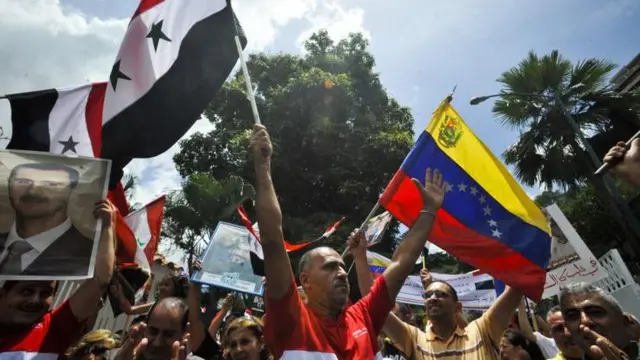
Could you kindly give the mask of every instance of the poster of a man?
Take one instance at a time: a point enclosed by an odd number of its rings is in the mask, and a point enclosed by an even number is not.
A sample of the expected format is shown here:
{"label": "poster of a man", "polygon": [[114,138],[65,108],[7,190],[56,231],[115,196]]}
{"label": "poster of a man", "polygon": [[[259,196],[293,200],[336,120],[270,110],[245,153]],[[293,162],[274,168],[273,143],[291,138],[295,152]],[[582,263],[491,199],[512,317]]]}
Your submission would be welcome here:
{"label": "poster of a man", "polygon": [[580,259],[580,257],[574,247],[558,224],[558,222],[551,215],[547,209],[543,209],[543,210],[550,224],[551,232],[551,252],[550,250],[551,257],[546,271],[550,271],[558,268],[564,265]]}
{"label": "poster of a man", "polygon": [[93,266],[100,232],[100,227],[91,210],[98,201],[106,197],[111,162],[106,160],[87,158],[73,158],[45,153],[21,151],[0,151],[0,280],[38,280],[81,279],[93,276]]}
{"label": "poster of a man", "polygon": [[250,259],[251,244],[248,240],[250,235],[245,227],[223,222],[219,222],[210,239],[209,244],[202,258],[202,271],[197,272],[192,278],[193,281],[230,290],[259,296],[263,296],[264,288],[261,276],[254,275]]}

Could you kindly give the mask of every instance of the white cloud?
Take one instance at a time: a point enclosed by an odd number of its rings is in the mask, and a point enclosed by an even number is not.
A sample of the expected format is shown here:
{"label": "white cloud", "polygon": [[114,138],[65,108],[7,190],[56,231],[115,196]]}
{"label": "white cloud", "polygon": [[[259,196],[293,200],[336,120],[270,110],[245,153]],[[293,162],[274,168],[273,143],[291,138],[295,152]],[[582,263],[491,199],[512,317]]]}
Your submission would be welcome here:
{"label": "white cloud", "polygon": [[[129,20],[128,18],[113,19],[103,14],[88,15],[66,5],[59,0],[0,0],[2,15],[0,29],[0,94],[23,92],[55,87],[67,87],[106,79]],[[247,52],[261,51],[270,46],[282,35],[293,35],[291,41],[296,45],[312,31],[325,26],[333,37],[343,37],[354,31],[362,31],[364,11],[358,8],[347,8],[338,1],[304,0],[238,0],[233,7],[242,24],[249,41]],[[181,180],[171,159],[180,147],[176,144],[166,152],[152,159],[134,160],[125,170],[141,178],[141,186],[136,193],[135,200],[144,203],[170,190],[178,188]],[[11,128],[8,107],[5,101],[0,107],[0,126],[8,136]],[[197,132],[208,132],[213,127],[205,118],[195,124],[184,137]],[[301,34],[280,34],[281,29],[294,21],[302,21]],[[7,141],[1,141],[0,146],[6,146]],[[136,4],[132,1],[132,12]]]}

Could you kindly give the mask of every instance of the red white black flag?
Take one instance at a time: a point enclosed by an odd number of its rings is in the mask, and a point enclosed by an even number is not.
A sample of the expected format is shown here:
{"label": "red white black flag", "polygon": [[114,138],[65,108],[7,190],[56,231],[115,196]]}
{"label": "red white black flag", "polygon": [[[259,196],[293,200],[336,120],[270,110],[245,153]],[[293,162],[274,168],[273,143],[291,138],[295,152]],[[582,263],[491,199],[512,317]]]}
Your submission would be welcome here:
{"label": "red white black flag", "polygon": [[103,115],[103,131],[102,156],[113,160],[116,171],[122,168],[133,158],[145,158],[157,156],[168,149],[179,140],[201,115],[228,77],[239,57],[234,38],[238,33],[244,48],[246,40],[228,0],[142,0],[132,18],[110,73],[109,82],[105,96]]}

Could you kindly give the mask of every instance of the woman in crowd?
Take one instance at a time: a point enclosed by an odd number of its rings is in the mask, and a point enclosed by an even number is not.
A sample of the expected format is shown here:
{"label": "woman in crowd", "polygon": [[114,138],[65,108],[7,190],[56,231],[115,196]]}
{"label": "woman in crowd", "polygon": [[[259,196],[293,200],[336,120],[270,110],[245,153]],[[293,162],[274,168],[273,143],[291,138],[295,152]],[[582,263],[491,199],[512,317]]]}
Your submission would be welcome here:
{"label": "woman in crowd", "polygon": [[512,329],[507,329],[504,333],[500,342],[500,355],[501,359],[508,360],[518,359],[522,358],[520,354],[524,350],[529,356],[531,360],[545,360],[545,358],[537,345],[528,341],[519,331]]}
{"label": "woman in crowd", "polygon": [[245,315],[245,316],[237,318],[228,324],[225,329],[223,338],[224,360],[272,360],[273,358],[265,344],[263,334],[263,325],[261,320],[253,316]]}
{"label": "woman in crowd", "polygon": [[92,331],[84,335],[82,339],[77,343],[69,348],[65,354],[66,360],[103,360],[107,359],[107,352],[118,347],[119,346],[119,342],[111,331],[102,329],[98,330]]}

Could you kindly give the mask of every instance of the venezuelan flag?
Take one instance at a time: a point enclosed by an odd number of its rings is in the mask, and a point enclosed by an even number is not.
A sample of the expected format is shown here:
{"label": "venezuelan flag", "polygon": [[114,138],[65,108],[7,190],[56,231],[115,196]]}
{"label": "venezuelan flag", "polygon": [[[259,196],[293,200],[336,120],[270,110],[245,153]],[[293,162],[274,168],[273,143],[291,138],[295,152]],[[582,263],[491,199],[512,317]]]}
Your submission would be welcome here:
{"label": "venezuelan flag", "polygon": [[371,251],[367,251],[367,261],[370,270],[372,274],[376,277],[382,275],[391,262],[391,260],[381,255]]}
{"label": "venezuelan flag", "polygon": [[409,227],[416,221],[422,208],[422,199],[410,178],[415,178],[423,182],[427,168],[439,169],[443,173],[446,194],[443,205],[438,212],[429,240],[459,259],[524,292],[527,297],[537,301],[542,295],[550,253],[550,229],[547,220],[538,206],[534,203],[513,178],[507,169],[475,135],[449,103],[445,101],[436,111],[431,121],[421,135],[379,200],[380,204],[402,223]]}

